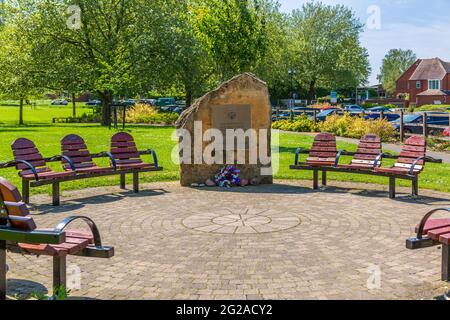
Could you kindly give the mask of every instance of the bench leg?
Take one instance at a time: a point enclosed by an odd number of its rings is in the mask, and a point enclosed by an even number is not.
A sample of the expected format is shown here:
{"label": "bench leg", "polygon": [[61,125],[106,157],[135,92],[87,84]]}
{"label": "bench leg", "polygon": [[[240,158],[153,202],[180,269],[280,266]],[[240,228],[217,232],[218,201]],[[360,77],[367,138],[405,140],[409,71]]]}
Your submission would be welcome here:
{"label": "bench leg", "polygon": [[390,177],[389,180],[389,198],[391,199],[395,199],[396,197],[396,179],[394,177]]}
{"label": "bench leg", "polygon": [[418,178],[419,177],[415,177],[412,181],[412,195],[413,197],[417,197],[419,195]]}
{"label": "bench leg", "polygon": [[63,286],[66,288],[66,256],[64,255],[62,256],[57,256],[53,257],[53,290],[55,290],[55,288],[59,288]]}
{"label": "bench leg", "polygon": [[313,170],[313,188],[314,190],[318,190],[319,188],[319,174],[318,170]]}
{"label": "bench leg", "polygon": [[7,269],[6,262],[6,241],[2,240],[0,240],[0,300],[6,300],[6,288],[7,290],[6,273]]}
{"label": "bench leg", "polygon": [[133,172],[133,190],[135,193],[139,193],[139,172]]}
{"label": "bench leg", "polygon": [[322,171],[322,186],[327,186],[327,171]]}
{"label": "bench leg", "polygon": [[442,248],[442,281],[450,281],[450,246],[448,245],[443,245]]}
{"label": "bench leg", "polygon": [[22,198],[24,203],[29,204],[30,192],[30,185],[29,181],[22,179]]}
{"label": "bench leg", "polygon": [[126,188],[126,175],[124,174],[120,174],[120,188],[123,190],[127,189]]}
{"label": "bench leg", "polygon": [[53,182],[52,186],[52,190],[53,206],[59,206],[60,204],[60,183],[58,182]]}

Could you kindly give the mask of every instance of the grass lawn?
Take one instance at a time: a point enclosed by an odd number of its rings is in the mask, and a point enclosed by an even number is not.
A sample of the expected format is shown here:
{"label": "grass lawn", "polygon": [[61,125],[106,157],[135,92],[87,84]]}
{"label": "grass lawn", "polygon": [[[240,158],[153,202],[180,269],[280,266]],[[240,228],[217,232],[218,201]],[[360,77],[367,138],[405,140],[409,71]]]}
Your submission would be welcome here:
{"label": "grass lawn", "polygon": [[[64,106],[50,106],[50,104],[47,100],[46,102],[37,103],[36,107],[24,105],[23,115],[25,124],[50,124],[53,118],[60,117],[72,117],[72,105]],[[0,105],[0,125],[13,125],[18,124],[19,114],[19,107],[8,103],[8,106]],[[85,106],[85,103],[77,103],[76,114],[80,117],[83,113],[90,114],[94,113],[92,107]]]}
{"label": "grass lawn", "polygon": [[[42,106],[35,110],[24,110],[26,126],[17,126],[17,108],[11,107],[0,107],[0,162],[12,160],[11,144],[16,138],[23,137],[28,138],[34,141],[44,156],[48,157],[60,154],[60,141],[66,134],[75,133],[84,137],[89,148],[92,153],[109,150],[109,138],[116,132],[98,125],[74,124],[51,124],[51,119],[55,116],[68,116],[71,112],[71,107],[48,107]],[[174,129],[170,127],[157,127],[127,126],[127,130],[135,137],[139,150],[153,148],[157,151],[160,163],[164,168],[163,172],[142,174],[142,181],[149,182],[179,179],[178,166],[171,162],[171,152],[176,143],[170,139]],[[304,179],[311,180],[313,173],[289,170],[289,165],[293,163],[296,147],[310,148],[313,138],[308,136],[300,136],[296,134],[282,133],[280,137],[280,171],[274,176],[278,179]],[[450,192],[450,164],[427,164],[425,171],[421,174],[420,187],[439,191]],[[61,185],[62,190],[70,190],[96,186],[119,185],[119,176],[112,176],[65,183]],[[356,175],[329,173],[330,180],[361,182],[383,184],[387,185],[387,178],[362,175]],[[14,168],[0,170],[0,175],[20,186],[20,181]],[[338,148],[352,151],[356,151],[356,145],[338,142]],[[50,192],[50,187],[31,188],[32,194]],[[56,170],[61,171],[60,163],[52,163],[48,165]],[[108,159],[99,159],[95,161],[100,165],[108,165]],[[408,181],[398,181],[398,185],[405,186],[411,185]],[[350,157],[342,157],[343,162],[350,161]],[[392,164],[393,160],[386,160],[384,164],[388,165]],[[150,156],[144,156],[144,161],[150,161]],[[305,159],[307,155],[303,155],[301,159]],[[131,176],[127,182],[131,184]],[[79,108],[80,115],[83,109]]]}

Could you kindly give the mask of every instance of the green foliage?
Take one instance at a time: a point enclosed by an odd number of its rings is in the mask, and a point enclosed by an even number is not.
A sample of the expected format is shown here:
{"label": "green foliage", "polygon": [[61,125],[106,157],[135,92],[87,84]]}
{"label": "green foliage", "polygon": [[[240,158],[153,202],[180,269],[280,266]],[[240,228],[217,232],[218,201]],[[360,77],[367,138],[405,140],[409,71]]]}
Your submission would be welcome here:
{"label": "green foliage", "polygon": [[416,108],[415,111],[435,111],[450,112],[450,105],[424,105],[419,108]]}
{"label": "green foliage", "polygon": [[359,37],[363,29],[363,25],[356,17],[352,10],[342,5],[329,6],[319,2],[308,2],[299,10],[294,10],[291,16],[290,26],[289,47],[291,54],[292,67],[297,71],[296,80],[310,90],[310,99],[314,98],[316,85],[328,88],[349,87],[355,87],[366,82],[370,72],[367,50],[361,46]]}
{"label": "green foliage", "polygon": [[379,78],[385,90],[389,93],[393,93],[396,88],[396,82],[405,71],[412,66],[413,63],[416,62],[417,58],[415,54],[412,50],[393,49],[388,52],[383,60],[381,71]]}
{"label": "green foliage", "polygon": [[329,117],[323,122],[319,124],[320,131],[332,133],[339,136],[354,138],[359,139],[368,134],[375,134],[381,137],[383,141],[389,141],[395,137],[395,131],[391,124],[385,119],[368,120],[358,117],[354,117],[345,112],[344,116],[334,115]]}
{"label": "green foliage", "polygon": [[428,138],[427,141],[428,147],[433,150],[438,151],[444,151],[450,152],[450,141],[437,138]]}
{"label": "green foliage", "polygon": [[168,112],[164,112],[157,109],[148,105],[142,104],[138,104],[127,111],[127,115],[126,119],[128,123],[132,123],[143,124],[141,123],[150,124],[174,124],[178,120],[179,116],[177,113]]}
{"label": "green foliage", "polygon": [[313,121],[309,120],[307,116],[303,116],[296,118],[293,120],[283,120],[275,122],[272,124],[272,128],[275,129],[286,131],[303,132],[314,132],[316,128],[315,127]]}
{"label": "green foliage", "polygon": [[69,296],[71,290],[67,290],[64,285],[59,287],[55,287],[53,291],[53,295],[49,296],[46,294],[38,292],[34,293],[31,294],[31,297],[37,300],[67,300]]}

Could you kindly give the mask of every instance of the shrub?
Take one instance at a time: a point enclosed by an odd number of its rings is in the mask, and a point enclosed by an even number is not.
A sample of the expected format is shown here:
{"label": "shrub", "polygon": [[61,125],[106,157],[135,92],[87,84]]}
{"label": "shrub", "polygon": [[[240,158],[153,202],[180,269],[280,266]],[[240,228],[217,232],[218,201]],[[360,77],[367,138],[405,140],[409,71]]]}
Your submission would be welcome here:
{"label": "shrub", "polygon": [[315,129],[313,121],[309,120],[307,116],[301,115],[303,116],[298,117],[293,120],[283,120],[275,122],[272,124],[272,128],[275,129],[286,131],[305,132],[311,132],[315,131]]}
{"label": "shrub", "polygon": [[134,107],[127,111],[126,117],[126,121],[130,123],[135,123],[158,124],[172,124],[177,120],[179,116],[177,113],[161,111],[151,106],[144,104],[136,104]]}
{"label": "shrub", "polygon": [[395,131],[392,125],[385,119],[368,120],[358,117],[352,117],[347,112],[344,116],[334,115],[329,117],[319,125],[320,132],[328,132],[340,136],[355,138],[359,139],[368,134],[376,134],[385,141],[392,139],[395,135]]}

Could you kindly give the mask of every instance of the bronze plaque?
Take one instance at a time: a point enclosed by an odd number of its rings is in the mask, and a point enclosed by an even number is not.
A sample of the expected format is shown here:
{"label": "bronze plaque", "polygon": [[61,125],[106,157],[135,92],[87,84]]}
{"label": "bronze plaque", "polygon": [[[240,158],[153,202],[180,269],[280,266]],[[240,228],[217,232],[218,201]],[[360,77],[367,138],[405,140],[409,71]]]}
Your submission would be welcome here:
{"label": "bronze plaque", "polygon": [[221,105],[219,106],[212,106],[212,127],[216,129],[221,130],[225,135],[226,129],[242,129],[245,131],[251,128],[251,105]]}
{"label": "bronze plaque", "polygon": [[[229,148],[227,143],[226,132],[227,129],[241,129],[246,131],[252,128],[251,113],[251,105],[221,105],[217,106],[212,106],[212,127],[221,131],[224,137],[224,150],[237,150],[241,149],[238,145],[238,140],[236,136],[234,139],[234,147]],[[249,142],[245,139],[245,145],[244,150],[249,150]]]}

